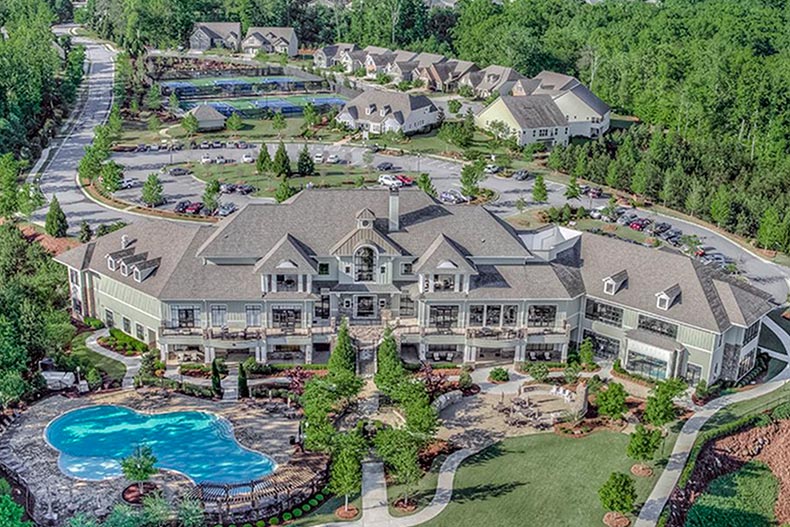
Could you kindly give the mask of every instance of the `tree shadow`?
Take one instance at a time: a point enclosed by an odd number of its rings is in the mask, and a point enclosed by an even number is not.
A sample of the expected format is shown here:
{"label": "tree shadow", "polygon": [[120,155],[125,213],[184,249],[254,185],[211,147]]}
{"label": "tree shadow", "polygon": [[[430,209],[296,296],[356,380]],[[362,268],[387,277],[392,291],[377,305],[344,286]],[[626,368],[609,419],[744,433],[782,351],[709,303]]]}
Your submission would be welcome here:
{"label": "tree shadow", "polygon": [[453,501],[460,504],[481,500],[485,500],[494,497],[500,497],[509,494],[518,488],[526,485],[526,482],[513,481],[501,484],[497,484],[489,483],[461,488],[456,488],[453,492]]}

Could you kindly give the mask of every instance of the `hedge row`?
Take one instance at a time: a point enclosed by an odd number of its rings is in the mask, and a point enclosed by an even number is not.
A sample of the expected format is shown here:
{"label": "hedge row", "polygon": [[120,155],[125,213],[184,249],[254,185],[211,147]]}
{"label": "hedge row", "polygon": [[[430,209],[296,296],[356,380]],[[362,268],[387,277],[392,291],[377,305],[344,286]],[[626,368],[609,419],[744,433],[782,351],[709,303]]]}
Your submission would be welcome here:
{"label": "hedge row", "polygon": [[161,377],[138,376],[136,380],[139,385],[145,386],[162,387],[190,396],[209,399],[213,399],[213,393],[210,387],[205,387],[186,382],[182,383],[172,379]]}

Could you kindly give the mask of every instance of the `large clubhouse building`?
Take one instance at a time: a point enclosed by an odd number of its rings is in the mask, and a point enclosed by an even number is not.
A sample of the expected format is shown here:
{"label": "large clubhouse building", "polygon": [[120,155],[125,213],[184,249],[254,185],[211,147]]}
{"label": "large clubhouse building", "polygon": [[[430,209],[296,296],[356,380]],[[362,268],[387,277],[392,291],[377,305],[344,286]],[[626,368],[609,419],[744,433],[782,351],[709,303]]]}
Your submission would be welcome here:
{"label": "large clubhouse building", "polygon": [[359,348],[373,347],[387,324],[395,330],[404,359],[481,364],[566,360],[569,348],[590,336],[600,356],[619,359],[629,371],[656,378],[683,377],[689,382],[740,378],[754,366],[761,320],[772,308],[768,294],[724,276],[673,250],[649,248],[602,236],[555,227],[520,233],[480,206],[444,206],[419,190],[374,189],[334,190],[309,189],[281,204],[251,204],[216,226],[142,221],[66,252],[56,259],[68,268],[75,316],[92,316],[158,348],[167,362],[255,358],[261,363],[326,363],[339,320],[347,318]]}

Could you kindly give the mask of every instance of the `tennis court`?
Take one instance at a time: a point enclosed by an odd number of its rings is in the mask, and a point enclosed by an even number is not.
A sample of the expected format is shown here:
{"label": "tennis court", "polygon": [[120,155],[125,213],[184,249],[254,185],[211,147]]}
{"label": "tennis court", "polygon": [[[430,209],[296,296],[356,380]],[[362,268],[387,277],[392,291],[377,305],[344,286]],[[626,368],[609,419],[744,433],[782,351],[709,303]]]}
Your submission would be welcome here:
{"label": "tennis court", "polygon": [[162,94],[168,96],[174,92],[178,98],[196,98],[209,96],[228,95],[240,96],[262,94],[274,92],[297,92],[327,88],[326,82],[322,80],[308,80],[290,76],[278,76],[248,77],[240,76],[238,77],[221,77],[186,79],[167,81],[160,84]]}
{"label": "tennis court", "polygon": [[[325,110],[331,108],[339,108],[346,104],[346,100],[334,94],[315,94],[311,95],[289,96],[276,96],[252,98],[240,98],[221,100],[204,101],[224,115],[229,116],[236,112],[246,118],[261,118],[276,112],[280,112],[287,116],[301,115],[306,104],[311,103],[320,110]],[[187,111],[199,104],[205,103],[188,101],[181,104],[182,108]]]}

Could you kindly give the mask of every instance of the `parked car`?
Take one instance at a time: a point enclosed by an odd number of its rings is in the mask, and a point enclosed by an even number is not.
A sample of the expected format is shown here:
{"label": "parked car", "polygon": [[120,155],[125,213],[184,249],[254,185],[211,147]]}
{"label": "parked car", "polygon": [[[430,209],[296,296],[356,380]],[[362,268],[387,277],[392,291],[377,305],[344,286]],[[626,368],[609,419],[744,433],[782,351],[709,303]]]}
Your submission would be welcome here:
{"label": "parked car", "polygon": [[637,219],[637,215],[634,213],[625,213],[619,217],[617,221],[618,224],[623,225],[630,225],[633,221]]}
{"label": "parked car", "polygon": [[220,185],[220,192],[224,194],[232,193],[236,191],[238,187],[234,184],[230,183],[224,183]]}
{"label": "parked car", "polygon": [[367,148],[369,152],[375,153],[381,150],[380,146],[376,144],[371,144],[373,145],[368,145]]}
{"label": "parked car", "polygon": [[667,240],[671,238],[680,238],[683,234],[682,230],[675,228],[671,228],[657,235],[659,236],[657,237]]}
{"label": "parked car", "polygon": [[120,189],[128,189],[132,188],[136,186],[137,182],[135,179],[129,178],[124,178],[121,183],[120,187],[122,188]]}
{"label": "parked car", "polygon": [[160,150],[160,145],[156,144],[153,144],[148,147],[148,151],[157,152]]}
{"label": "parked car", "polygon": [[239,149],[247,149],[249,145],[248,144],[248,143],[244,141],[240,141],[236,143],[236,147]]}
{"label": "parked car", "polygon": [[499,173],[502,169],[500,167],[494,164],[488,164],[484,169],[484,173],[487,174],[491,175]]}
{"label": "parked car", "polygon": [[230,161],[231,160],[226,160],[223,155],[218,155],[215,159],[215,163],[218,164],[225,164],[225,163]]}
{"label": "parked car", "polygon": [[201,164],[211,164],[212,162],[211,156],[207,153],[201,157]]}
{"label": "parked car", "polygon": [[599,206],[590,210],[589,214],[590,218],[595,219],[602,219],[604,212],[607,208],[607,206]]}
{"label": "parked car", "polygon": [[221,141],[217,140],[216,140],[212,142],[211,147],[216,149],[223,148],[224,146],[224,145]]}
{"label": "parked car", "polygon": [[588,194],[590,190],[591,189],[589,185],[583,184],[578,186],[581,194],[584,195]]}
{"label": "parked car", "polygon": [[175,213],[184,213],[189,206],[191,205],[191,202],[187,200],[178,201],[174,208]]}
{"label": "parked car", "polygon": [[234,203],[231,202],[220,205],[215,214],[222,217],[228,216],[237,210],[237,206]]}
{"label": "parked car", "polygon": [[651,226],[646,229],[647,233],[653,235],[658,235],[669,230],[671,227],[671,225],[665,222],[658,222]]}
{"label": "parked car", "polygon": [[330,154],[327,159],[327,163],[330,164],[337,164],[339,161],[339,156],[336,154]]}
{"label": "parked car", "polygon": [[202,141],[200,144],[200,149],[209,149],[211,148],[211,144],[207,141]]}
{"label": "parked car", "polygon": [[403,186],[411,186],[415,183],[414,182],[413,178],[402,174],[400,175],[396,175],[395,178],[396,178],[401,182]]}
{"label": "parked car", "polygon": [[596,188],[591,188],[589,191],[589,196],[594,199],[595,199],[599,198],[603,196],[603,189],[599,187],[594,187]]}
{"label": "parked car", "polygon": [[513,179],[517,181],[524,181],[528,179],[530,175],[530,173],[525,169],[520,169],[513,173]]}
{"label": "parked car", "polygon": [[250,164],[255,162],[255,159],[253,155],[249,153],[246,153],[242,155],[241,160],[242,163]]}
{"label": "parked car", "polygon": [[638,218],[628,225],[632,230],[641,231],[645,230],[646,227],[650,224],[650,220],[643,218]]}
{"label": "parked car", "polygon": [[111,151],[116,152],[134,152],[138,151],[139,146],[131,145],[126,145],[118,144],[120,145],[115,145],[111,147]]}
{"label": "parked car", "polygon": [[395,167],[394,166],[393,164],[389,162],[381,162],[383,163],[379,163],[376,167],[378,171],[382,171],[383,172],[391,170]]}
{"label": "parked car", "polygon": [[170,168],[169,174],[174,177],[179,176],[187,175],[191,173],[188,169],[181,167],[175,167],[171,169]]}
{"label": "parked car", "polygon": [[200,213],[202,210],[204,206],[202,202],[193,202],[195,203],[191,203],[184,209],[184,213],[191,214],[195,215]]}
{"label": "parked car", "polygon": [[681,236],[671,236],[666,238],[665,237],[665,241],[671,245],[675,247],[680,247],[682,244],[682,240]]}
{"label": "parked car", "polygon": [[321,164],[324,160],[324,156],[322,152],[318,152],[320,153],[315,153],[313,156],[313,162],[317,164]]}
{"label": "parked car", "polygon": [[382,174],[378,179],[379,184],[383,186],[392,187],[400,187],[404,185],[396,176],[388,174]]}
{"label": "parked car", "polygon": [[453,204],[467,203],[471,201],[470,198],[462,194],[459,190],[455,189],[451,189],[442,193],[438,196],[441,202]]}
{"label": "parked car", "polygon": [[144,152],[148,150],[148,146],[144,144],[139,144],[136,148],[136,152]]}
{"label": "parked car", "polygon": [[241,185],[237,185],[236,188],[236,192],[245,195],[249,194],[255,191],[256,189],[257,188],[252,185],[247,184],[243,184]]}

